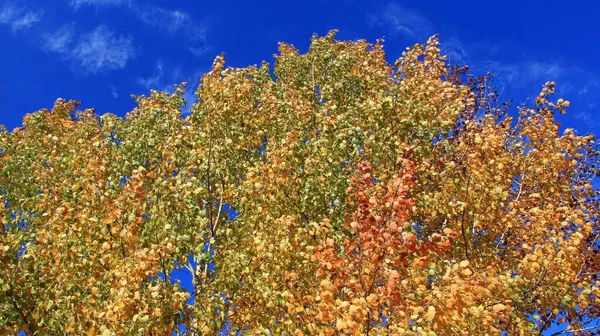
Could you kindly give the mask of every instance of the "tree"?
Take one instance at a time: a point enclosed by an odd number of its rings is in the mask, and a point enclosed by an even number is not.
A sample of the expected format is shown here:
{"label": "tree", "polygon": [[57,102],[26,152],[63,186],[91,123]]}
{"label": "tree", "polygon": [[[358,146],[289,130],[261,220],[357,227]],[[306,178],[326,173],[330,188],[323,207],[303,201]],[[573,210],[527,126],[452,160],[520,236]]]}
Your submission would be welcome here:
{"label": "tree", "polygon": [[[567,129],[560,135],[555,113],[564,113],[570,102],[551,99],[555,84],[548,81],[532,107],[521,106],[515,117],[497,100],[486,79],[468,75],[466,69],[448,66],[435,37],[408,50],[393,66],[385,60],[382,42],[336,41],[334,31],[323,37],[314,36],[308,53],[300,54],[293,46],[281,43],[272,74],[268,64],[238,69],[225,68],[223,55],[216,58],[212,70],[203,76],[197,91],[198,102],[187,116],[182,116],[184,84],[171,93],[152,91],[150,96],[137,97],[137,107],[123,118],[111,114],[97,115],[92,109],[77,111],[78,102],[59,99],[53,108],[26,115],[21,128],[0,132],[0,217],[4,228],[0,237],[0,330],[7,334],[26,329],[31,334],[165,335],[173,331],[193,335],[223,331],[246,334],[307,335],[379,335],[538,334],[558,320],[567,321],[574,334],[599,313],[599,234],[598,153],[593,137]],[[171,274],[175,269],[190,273],[194,289],[188,293]]]}

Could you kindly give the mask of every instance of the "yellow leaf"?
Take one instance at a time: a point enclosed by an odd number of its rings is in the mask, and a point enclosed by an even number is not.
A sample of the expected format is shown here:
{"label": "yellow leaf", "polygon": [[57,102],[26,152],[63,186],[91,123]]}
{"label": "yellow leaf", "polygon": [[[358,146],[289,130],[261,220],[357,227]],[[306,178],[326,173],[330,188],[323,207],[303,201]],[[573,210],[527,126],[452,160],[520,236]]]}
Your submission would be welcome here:
{"label": "yellow leaf", "polygon": [[431,306],[428,309],[427,313],[425,315],[426,320],[430,322],[434,319],[436,312],[435,307]]}
{"label": "yellow leaf", "polygon": [[340,331],[344,329],[345,327],[346,329],[346,323],[341,319],[337,319],[336,324],[336,328]]}
{"label": "yellow leaf", "polygon": [[505,309],[505,305],[501,304],[495,304],[492,308],[493,311],[497,313],[503,311]]}

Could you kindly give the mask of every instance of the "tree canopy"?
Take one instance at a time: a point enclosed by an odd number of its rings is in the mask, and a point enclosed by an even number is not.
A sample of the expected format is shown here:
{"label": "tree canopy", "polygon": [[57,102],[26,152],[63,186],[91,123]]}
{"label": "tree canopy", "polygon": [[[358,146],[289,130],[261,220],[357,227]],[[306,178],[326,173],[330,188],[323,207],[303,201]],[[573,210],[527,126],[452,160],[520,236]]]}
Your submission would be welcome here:
{"label": "tree canopy", "polygon": [[[166,335],[174,331],[188,335],[213,335],[220,331],[248,335],[488,335],[540,333],[556,321],[568,322],[572,332],[588,328],[589,321],[599,315],[599,222],[598,153],[593,136],[562,129],[554,117],[569,108],[568,100],[552,98],[556,84],[547,81],[532,106],[520,105],[515,113],[499,101],[486,76],[470,76],[466,68],[448,65],[436,36],[405,51],[393,65],[386,61],[382,41],[337,41],[334,31],[323,37],[314,36],[309,50],[302,54],[290,44],[281,43],[272,69],[269,64],[229,69],[220,55],[197,87],[197,104],[183,114],[185,84],[176,87],[173,93],[154,91],[148,96],[136,97],[137,107],[122,118],[112,114],[97,115],[93,109],[77,110],[78,102],[58,99],[53,108],[26,115],[21,128],[0,132],[0,332],[8,335],[23,330],[32,335]],[[171,275],[174,269],[192,276],[193,290],[189,292]]]}

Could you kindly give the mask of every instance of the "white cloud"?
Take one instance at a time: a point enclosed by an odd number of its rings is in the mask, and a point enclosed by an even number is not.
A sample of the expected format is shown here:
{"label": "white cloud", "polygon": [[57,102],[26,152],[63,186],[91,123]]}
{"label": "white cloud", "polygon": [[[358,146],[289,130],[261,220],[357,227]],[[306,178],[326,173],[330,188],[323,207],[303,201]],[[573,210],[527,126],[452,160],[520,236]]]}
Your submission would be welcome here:
{"label": "white cloud", "polygon": [[416,39],[420,40],[427,39],[433,32],[433,24],[424,16],[420,12],[416,10],[404,7],[396,2],[390,2],[376,14],[371,14],[368,18],[369,24],[377,26],[383,26],[391,35],[402,35],[407,39]]}
{"label": "white cloud", "polygon": [[583,96],[590,94],[596,94],[600,95],[600,78],[594,78],[590,80],[577,92],[578,95]]}
{"label": "white cloud", "polygon": [[208,24],[204,21],[197,22],[186,12],[175,9],[168,9],[152,6],[147,7],[139,7],[135,9],[139,20],[148,25],[156,28],[166,34],[179,36],[186,40],[188,48],[194,55],[201,56],[212,49],[207,43]]}
{"label": "white cloud", "polygon": [[[423,43],[436,32],[436,28],[431,21],[417,10],[405,7],[397,2],[391,2],[378,10],[377,14],[372,14],[367,17],[367,21],[372,26],[381,27],[393,36],[397,35],[401,35],[406,39],[415,42]],[[441,53],[448,56],[449,62],[464,65],[468,62],[469,56],[465,47],[457,37],[450,37],[440,36],[440,43]]]}
{"label": "white cloud", "polygon": [[526,72],[527,76],[534,79],[541,78],[546,78],[550,80],[558,79],[560,77],[565,73],[566,69],[559,64],[554,62],[546,61],[534,61],[525,63],[527,67]]}
{"label": "white cloud", "polygon": [[579,111],[574,115],[576,119],[580,120],[593,130],[597,130],[600,125],[600,119],[597,111],[600,104],[600,77],[591,74],[588,80],[577,92],[577,95],[573,97],[573,108]]}
{"label": "white cloud", "polygon": [[511,63],[506,63],[488,60],[481,62],[476,62],[472,68],[476,72],[482,71],[494,73],[493,85],[501,95],[505,93],[514,94],[519,91],[531,98],[538,94],[546,81],[556,81],[556,97],[566,98],[572,102],[567,115],[578,121],[577,128],[594,131],[600,124],[600,120],[595,110],[600,106],[600,79],[594,72],[561,62],[543,61],[533,61],[529,60]]}
{"label": "white cloud", "polygon": [[163,69],[163,64],[162,60],[158,60],[156,66],[155,70],[154,70],[152,75],[148,77],[141,77],[137,79],[137,83],[141,86],[148,90],[151,89],[156,89],[160,86],[164,86],[163,79],[164,72]]}
{"label": "white cloud", "polygon": [[119,97],[119,94],[116,86],[112,84],[109,85],[109,86],[111,93],[112,97],[116,99]]}
{"label": "white cloud", "polygon": [[127,8],[137,19],[148,26],[155,28],[166,34],[181,38],[185,41],[188,50],[196,56],[204,55],[212,49],[207,42],[208,25],[206,21],[196,21],[187,12],[177,9],[169,9],[157,6],[135,4],[132,0],[69,0],[69,4],[76,10],[83,6],[110,7],[122,6]]}
{"label": "white cloud", "polygon": [[46,33],[42,35],[42,49],[60,54],[66,59],[74,61],[78,67],[86,73],[90,73],[94,74],[106,70],[120,69],[125,67],[128,61],[134,57],[134,50],[131,39],[123,36],[116,36],[108,27],[101,25],[92,31],[81,35],[76,38],[73,25],[66,25],[51,33]]}
{"label": "white cloud", "polygon": [[566,74],[577,71],[577,69],[571,69],[564,66],[560,62],[545,61],[527,60],[519,62],[504,62],[488,59],[483,61],[475,61],[470,64],[472,69],[477,73],[492,73],[494,76],[493,82],[496,89],[502,94],[508,89],[533,90],[532,94],[537,94],[545,82],[554,80],[557,84],[557,92],[559,95],[568,93],[574,87]]}
{"label": "white cloud", "polygon": [[595,122],[592,118],[590,111],[594,106],[594,104],[590,104],[587,111],[580,111],[574,114],[574,117],[579,120],[587,124],[595,124]]}
{"label": "white cloud", "polygon": [[18,18],[11,23],[11,26],[14,31],[28,28],[33,24],[39,21],[39,20],[41,16],[40,12],[25,12],[24,15]]}
{"label": "white cloud", "polygon": [[140,20],[147,24],[158,28],[169,33],[175,33],[184,29],[192,23],[191,17],[188,13],[178,10],[169,10],[157,7],[147,7],[149,8],[139,9],[138,12]]}
{"label": "white cloud", "polygon": [[104,7],[113,6],[130,5],[130,0],[69,0],[69,2],[70,6],[76,9],[77,9],[83,6],[89,6]]}
{"label": "white cloud", "polygon": [[72,57],[86,72],[97,73],[103,70],[117,69],[124,68],[127,63],[134,55],[134,50],[131,39],[121,36],[116,36],[110,29],[103,25],[100,25],[93,31],[84,35],[79,39],[72,52]]}
{"label": "white cloud", "polygon": [[462,65],[466,65],[468,62],[469,56],[465,48],[461,42],[456,38],[452,37],[447,39],[440,37],[440,45],[441,53],[448,56],[448,61],[452,64],[456,63]]}
{"label": "white cloud", "polygon": [[201,45],[197,47],[196,48],[196,44],[192,45],[189,46],[189,51],[197,57],[205,55],[213,50],[212,46],[208,45],[204,43],[198,43]]}
{"label": "white cloud", "polygon": [[3,24],[9,26],[13,32],[30,28],[34,24],[40,21],[44,11],[33,11],[24,6],[18,6],[13,3],[6,3],[0,10],[0,24]]}
{"label": "white cloud", "polygon": [[56,31],[52,33],[46,33],[42,34],[43,49],[54,52],[67,54],[69,49],[72,45],[74,37],[74,27],[71,23],[70,25],[65,25],[60,28]]}

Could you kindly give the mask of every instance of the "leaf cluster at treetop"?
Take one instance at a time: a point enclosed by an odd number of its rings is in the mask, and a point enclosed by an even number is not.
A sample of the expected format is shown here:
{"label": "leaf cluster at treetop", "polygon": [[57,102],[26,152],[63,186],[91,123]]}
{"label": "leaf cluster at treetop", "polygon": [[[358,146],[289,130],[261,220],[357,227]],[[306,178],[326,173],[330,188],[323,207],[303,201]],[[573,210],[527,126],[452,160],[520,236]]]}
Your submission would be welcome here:
{"label": "leaf cluster at treetop", "polygon": [[[448,65],[435,36],[407,50],[392,66],[384,59],[383,42],[337,41],[334,30],[324,37],[314,36],[308,52],[302,54],[292,46],[281,42],[272,73],[268,64],[236,69],[225,67],[224,56],[217,57],[211,70],[202,77],[190,115],[182,114],[184,83],[172,93],[153,91],[136,99],[137,107],[123,118],[111,114],[97,115],[93,109],[77,110],[78,102],[57,99],[54,108],[26,115],[22,127],[0,133],[0,334],[10,334],[25,330],[29,335],[166,335],[175,332],[187,335],[213,335],[220,331],[248,335],[484,335],[539,333],[557,321],[568,322],[572,330],[585,329],[591,318],[599,316],[599,190],[594,179],[598,174],[598,149],[592,136],[560,129],[554,114],[567,112],[568,100],[552,98],[554,82],[547,82],[532,106],[521,106],[513,117],[489,85],[488,77],[468,76],[467,69]],[[176,267],[192,276],[193,289],[190,293],[169,275]]]}

